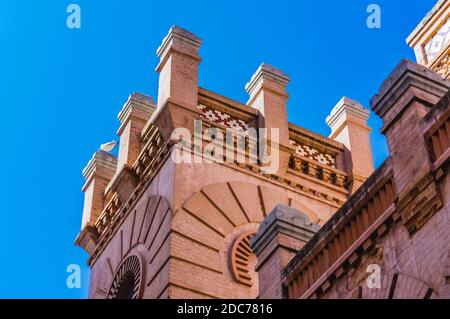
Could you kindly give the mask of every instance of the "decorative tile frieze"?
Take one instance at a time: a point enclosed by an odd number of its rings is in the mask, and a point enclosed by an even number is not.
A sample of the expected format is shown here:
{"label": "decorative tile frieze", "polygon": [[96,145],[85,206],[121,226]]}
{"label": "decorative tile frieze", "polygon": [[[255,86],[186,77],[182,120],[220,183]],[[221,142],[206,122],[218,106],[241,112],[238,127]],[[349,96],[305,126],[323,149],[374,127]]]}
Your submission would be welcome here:
{"label": "decorative tile frieze", "polygon": [[334,157],[332,155],[321,152],[315,148],[302,144],[301,144],[294,140],[290,140],[290,144],[295,147],[296,154],[316,161],[320,163],[321,164],[335,168],[336,166],[336,161]]}
{"label": "decorative tile frieze", "polygon": [[228,114],[215,109],[210,108],[202,104],[199,104],[198,107],[202,112],[202,116],[210,121],[227,127],[239,132],[245,132],[249,129],[249,124],[245,121],[241,119],[232,116]]}

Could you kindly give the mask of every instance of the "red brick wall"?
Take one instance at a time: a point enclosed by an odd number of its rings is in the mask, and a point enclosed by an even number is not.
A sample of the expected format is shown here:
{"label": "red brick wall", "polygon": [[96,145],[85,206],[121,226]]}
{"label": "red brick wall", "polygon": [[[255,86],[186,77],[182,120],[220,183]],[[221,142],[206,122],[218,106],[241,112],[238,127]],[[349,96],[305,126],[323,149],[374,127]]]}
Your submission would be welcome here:
{"label": "red brick wall", "polygon": [[[381,278],[382,287],[379,289],[367,287],[366,278],[370,274],[366,273],[367,267],[357,267],[335,282],[322,298],[353,298],[358,295],[359,286],[361,288],[361,298],[388,298],[391,293],[393,298],[423,298],[427,292],[424,287],[433,289],[432,298],[450,298],[448,286],[445,279],[445,269],[448,263],[448,258],[450,251],[449,229],[450,211],[450,179],[448,175],[440,185],[444,198],[445,206],[432,217],[424,226],[411,236],[401,223],[396,224],[381,240],[376,247],[382,250],[382,258],[377,262],[382,269]],[[394,274],[398,274],[396,289],[392,289]],[[354,283],[359,276],[359,285]],[[368,266],[363,261],[362,266]]]}

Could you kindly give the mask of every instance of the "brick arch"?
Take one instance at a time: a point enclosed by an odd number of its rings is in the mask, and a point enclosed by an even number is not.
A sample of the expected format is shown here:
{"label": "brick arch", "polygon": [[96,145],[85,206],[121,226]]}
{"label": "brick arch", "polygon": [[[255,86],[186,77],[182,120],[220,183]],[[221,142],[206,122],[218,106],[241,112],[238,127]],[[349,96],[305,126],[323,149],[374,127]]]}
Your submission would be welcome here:
{"label": "brick arch", "polygon": [[363,284],[360,288],[361,294],[361,298],[366,299],[432,299],[437,298],[437,294],[429,284],[422,280],[407,274],[397,273],[392,274],[382,275],[381,289],[369,288]]}
{"label": "brick arch", "polygon": [[[145,200],[140,207],[132,210],[114,234],[105,257],[100,258],[98,263],[107,271],[102,272],[102,278],[98,285],[100,289],[96,290],[96,298],[107,298],[107,292],[105,289],[113,284],[114,274],[119,270],[120,266],[129,256],[134,255],[142,256],[143,263],[141,270],[142,288],[157,292],[150,298],[156,298],[160,288],[154,288],[155,283],[150,280],[158,270],[156,263],[161,260],[168,257],[161,257],[166,253],[160,248],[168,241],[167,237],[170,232],[170,223],[172,215],[171,207],[168,201],[165,197],[157,195],[150,195]],[[164,223],[168,227],[163,227]]]}
{"label": "brick arch", "polygon": [[156,242],[160,237],[165,235],[161,233],[163,231],[168,232],[160,226],[164,223],[169,223],[171,218],[172,212],[171,206],[165,197],[156,195],[152,195],[148,197],[145,205],[144,214],[139,214],[137,210],[133,211],[131,216],[128,220],[128,227],[123,228],[130,229],[123,233],[123,238],[122,247],[124,247],[122,257],[125,257],[139,246],[142,245],[139,250],[143,250],[150,254],[152,258],[155,252],[154,249],[160,246]]}
{"label": "brick arch", "polygon": [[222,210],[232,212],[239,211],[234,204],[235,203],[240,206],[242,211],[246,214],[248,220],[260,223],[272,210],[277,204],[285,204],[305,213],[309,217],[312,222],[316,223],[320,220],[315,212],[297,198],[291,197],[284,192],[270,187],[243,182],[228,182],[224,183],[211,184],[204,187],[198,192],[193,194],[183,203],[182,207],[185,208],[194,203],[200,198],[205,197],[211,202],[216,203]]}
{"label": "brick arch", "polygon": [[314,221],[318,220],[317,215],[297,200],[293,200],[284,192],[265,186],[242,182],[229,182],[208,185],[190,196],[175,212],[172,225],[173,234],[171,244],[173,273],[180,273],[189,274],[190,279],[178,278],[173,278],[176,286],[180,289],[188,290],[194,293],[193,297],[242,298],[249,298],[256,297],[258,293],[254,286],[250,287],[237,281],[230,274],[230,253],[231,247],[236,239],[245,232],[256,231],[259,225],[277,204],[291,205],[304,212]]}

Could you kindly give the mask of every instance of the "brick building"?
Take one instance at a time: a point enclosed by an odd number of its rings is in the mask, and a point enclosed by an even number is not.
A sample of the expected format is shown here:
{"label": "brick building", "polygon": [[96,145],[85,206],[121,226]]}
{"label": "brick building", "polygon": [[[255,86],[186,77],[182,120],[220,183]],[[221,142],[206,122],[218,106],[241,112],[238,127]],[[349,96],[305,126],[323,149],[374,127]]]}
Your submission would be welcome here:
{"label": "brick building", "polygon": [[[450,297],[450,247],[449,230],[450,181],[448,174],[450,146],[449,69],[450,33],[449,27],[450,2],[440,0],[407,40],[416,53],[418,64],[404,59],[389,76],[371,102],[372,109],[384,121],[382,131],[387,139],[391,156],[374,172],[367,120],[370,112],[353,99],[343,97],[331,110],[327,122],[332,132],[328,138],[287,122],[288,76],[272,66],[262,64],[245,87],[250,97],[245,105],[198,86],[201,40],[193,34],[178,27],[172,27],[157,51],[159,82],[157,102],[144,94],[133,93],[120,111],[118,135],[120,139],[118,157],[101,150],[95,153],[83,172],[86,182],[82,189],[85,194],[82,227],[75,243],[88,251],[91,270],[89,298],[394,298],[398,297],[441,298]],[[374,273],[380,280],[374,279],[375,287],[366,284]],[[174,160],[174,154],[183,154],[185,161]]]}

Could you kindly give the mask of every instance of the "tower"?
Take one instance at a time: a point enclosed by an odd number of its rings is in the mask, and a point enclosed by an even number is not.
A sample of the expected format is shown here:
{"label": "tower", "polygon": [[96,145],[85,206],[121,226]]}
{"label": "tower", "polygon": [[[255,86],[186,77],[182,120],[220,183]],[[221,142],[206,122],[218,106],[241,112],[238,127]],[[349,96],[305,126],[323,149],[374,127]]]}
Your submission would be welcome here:
{"label": "tower", "polygon": [[[110,154],[96,154],[94,158],[105,157],[111,164],[99,160],[91,161],[87,167],[108,167],[107,174],[102,174],[99,186],[94,188],[96,197],[85,189],[85,221],[76,242],[89,253],[88,263],[91,268],[89,298],[254,298],[260,295],[256,268],[257,260],[249,242],[262,222],[273,211],[299,212],[298,223],[304,225],[308,236],[299,236],[297,244],[289,250],[298,251],[318,228],[341,206],[373,169],[366,122],[368,113],[361,105],[348,99],[333,112],[330,121],[334,134],[330,139],[288,122],[287,106],[289,77],[279,69],[264,63],[259,67],[246,86],[250,98],[245,105],[198,86],[201,40],[192,32],[173,26],[157,51],[160,62],[156,69],[159,74],[158,102],[142,94],[132,94],[120,113],[120,147],[118,160]],[[258,255],[271,248],[262,240],[258,240]],[[85,174],[87,186],[97,181],[94,177]],[[355,140],[362,144],[360,148],[354,147]],[[287,214],[274,213],[277,219]],[[175,154],[182,154],[178,161]]]}
{"label": "tower", "polygon": [[414,50],[417,63],[426,66],[439,74],[444,78],[448,79],[450,75],[450,2],[446,0],[439,0],[437,3],[410,35],[407,39],[407,43]]}

